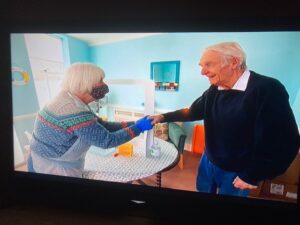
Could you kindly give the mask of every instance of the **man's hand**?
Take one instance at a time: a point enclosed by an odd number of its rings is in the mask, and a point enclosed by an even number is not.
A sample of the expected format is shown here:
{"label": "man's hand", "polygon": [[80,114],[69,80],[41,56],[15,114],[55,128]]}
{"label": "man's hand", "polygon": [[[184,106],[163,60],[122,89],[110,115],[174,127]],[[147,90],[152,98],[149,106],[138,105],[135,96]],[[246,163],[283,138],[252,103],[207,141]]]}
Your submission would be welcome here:
{"label": "man's hand", "polygon": [[160,114],[158,115],[152,115],[148,116],[148,119],[153,119],[152,123],[150,124],[154,125],[158,123],[159,123],[163,122],[164,118],[164,116]]}
{"label": "man's hand", "polygon": [[242,180],[237,176],[233,182],[234,187],[237,188],[244,190],[244,189],[248,189],[253,190],[251,189],[255,189],[259,186],[255,186],[247,183]]}

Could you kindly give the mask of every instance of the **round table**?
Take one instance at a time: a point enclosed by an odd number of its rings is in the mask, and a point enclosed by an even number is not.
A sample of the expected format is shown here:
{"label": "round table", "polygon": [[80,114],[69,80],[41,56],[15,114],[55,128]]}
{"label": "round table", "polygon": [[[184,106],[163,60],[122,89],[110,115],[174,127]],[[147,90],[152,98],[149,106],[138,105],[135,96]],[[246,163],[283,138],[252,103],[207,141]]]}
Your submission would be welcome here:
{"label": "round table", "polygon": [[133,145],[133,156],[130,157],[119,155],[115,157],[116,148],[108,149],[103,149],[93,146],[89,150],[86,156],[84,178],[106,181],[130,183],[134,181],[141,181],[142,178],[145,178],[156,174],[157,178],[157,186],[161,187],[161,173],[174,167],[179,162],[179,154],[174,144],[157,138],[155,140],[161,148],[161,153],[159,158],[151,157],[146,157],[145,149],[141,143],[141,139],[136,138],[130,141]]}

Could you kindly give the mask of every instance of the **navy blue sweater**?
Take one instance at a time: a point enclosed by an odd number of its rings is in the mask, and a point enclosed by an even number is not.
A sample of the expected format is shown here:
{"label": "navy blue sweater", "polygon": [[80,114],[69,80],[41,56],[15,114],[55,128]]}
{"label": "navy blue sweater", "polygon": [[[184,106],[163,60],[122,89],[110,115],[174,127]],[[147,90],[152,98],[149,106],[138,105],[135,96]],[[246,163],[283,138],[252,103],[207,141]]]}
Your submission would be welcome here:
{"label": "navy blue sweater", "polygon": [[285,172],[297,154],[300,144],[300,140],[299,133],[295,119],[288,100],[289,96],[285,88],[278,80],[268,77],[260,75],[252,71],[245,91],[233,90],[220,90],[215,86],[211,86],[191,105],[189,109],[183,109],[164,114],[164,122],[204,120],[205,132],[205,152],[211,162],[225,170],[237,172],[239,177],[246,182],[252,184],[256,184],[261,180],[273,178]]}

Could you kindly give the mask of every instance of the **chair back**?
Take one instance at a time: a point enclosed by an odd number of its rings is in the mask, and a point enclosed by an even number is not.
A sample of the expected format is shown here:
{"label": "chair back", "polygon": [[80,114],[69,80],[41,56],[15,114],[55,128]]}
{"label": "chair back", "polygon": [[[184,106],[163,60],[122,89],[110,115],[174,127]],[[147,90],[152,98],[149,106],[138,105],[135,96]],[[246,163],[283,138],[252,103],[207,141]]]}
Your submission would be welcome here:
{"label": "chair back", "polygon": [[194,127],[193,131],[192,140],[192,152],[198,154],[202,154],[204,152],[205,144],[205,132],[204,125],[202,124],[196,124]]}
{"label": "chair back", "polygon": [[182,127],[181,127],[177,124],[173,122],[170,122],[169,125],[169,139],[176,147],[180,153],[183,153],[185,141],[186,139],[186,135]]}

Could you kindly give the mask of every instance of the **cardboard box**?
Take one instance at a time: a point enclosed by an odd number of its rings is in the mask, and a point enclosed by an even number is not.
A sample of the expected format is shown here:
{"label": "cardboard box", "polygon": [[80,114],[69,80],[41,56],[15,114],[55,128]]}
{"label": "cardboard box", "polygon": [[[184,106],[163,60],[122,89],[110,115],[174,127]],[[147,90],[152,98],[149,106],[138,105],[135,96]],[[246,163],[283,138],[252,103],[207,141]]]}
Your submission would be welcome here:
{"label": "cardboard box", "polygon": [[260,193],[259,198],[267,199],[272,200],[279,201],[283,201],[297,203],[297,198],[298,198],[297,194],[298,190],[298,185],[296,185],[288,184],[272,180],[267,180],[263,182]]}
{"label": "cardboard box", "polygon": [[296,157],[291,164],[284,174],[278,176],[271,180],[266,180],[260,183],[257,189],[251,190],[249,197],[260,198],[281,201],[293,202],[297,202],[297,195],[299,182],[300,172],[300,153],[298,153]]}
{"label": "cardboard box", "polygon": [[264,182],[260,182],[257,188],[256,189],[252,189],[249,194],[248,196],[254,198],[259,198],[262,188]]}
{"label": "cardboard box", "polygon": [[300,171],[300,154],[298,153],[296,157],[284,174],[281,175],[271,180],[274,181],[286,184],[296,185],[299,183]]}

